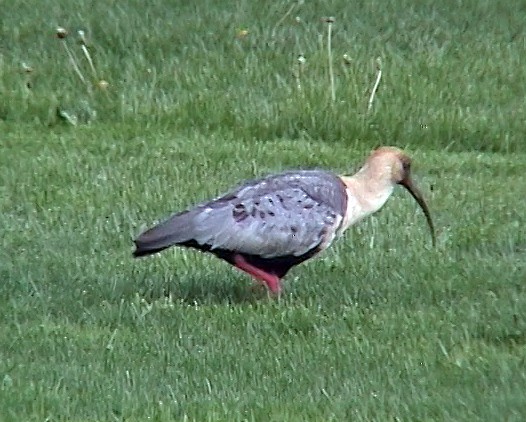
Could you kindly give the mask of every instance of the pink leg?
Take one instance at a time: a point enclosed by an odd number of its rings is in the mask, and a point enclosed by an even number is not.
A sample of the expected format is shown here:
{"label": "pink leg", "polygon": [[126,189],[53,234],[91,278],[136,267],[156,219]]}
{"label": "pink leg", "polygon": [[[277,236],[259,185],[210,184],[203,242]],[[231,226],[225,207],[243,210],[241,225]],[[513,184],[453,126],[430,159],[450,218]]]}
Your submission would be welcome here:
{"label": "pink leg", "polygon": [[245,272],[249,274],[258,280],[263,281],[267,286],[271,292],[275,294],[280,292],[280,279],[274,274],[268,273],[248,263],[242,255],[236,254],[234,257],[234,263],[236,267]]}

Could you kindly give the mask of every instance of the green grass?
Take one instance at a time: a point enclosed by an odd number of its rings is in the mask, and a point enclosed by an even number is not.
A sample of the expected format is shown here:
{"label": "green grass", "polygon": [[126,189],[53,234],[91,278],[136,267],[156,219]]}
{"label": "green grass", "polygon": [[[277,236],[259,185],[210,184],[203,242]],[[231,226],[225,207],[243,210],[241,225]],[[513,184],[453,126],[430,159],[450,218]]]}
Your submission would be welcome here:
{"label": "green grass", "polygon": [[[276,27],[293,3],[213,2],[81,2],[72,9],[47,0],[12,6],[1,0],[0,24],[0,150],[0,421],[287,420],[466,420],[523,420],[526,416],[526,226],[525,66],[525,9],[521,2],[467,1],[304,2]],[[339,172],[353,172],[373,145],[392,144],[405,148],[414,159],[417,180],[429,203],[439,233],[433,250],[424,217],[408,194],[399,189],[381,212],[351,230],[324,255],[290,272],[280,301],[252,291],[249,278],[215,259],[192,251],[172,250],[150,259],[132,260],[132,238],[146,226],[170,213],[225,191],[240,180],[291,168],[329,168]],[[54,32],[57,25],[87,31],[99,79],[108,80],[108,90],[87,87],[76,77]],[[335,16],[333,50],[337,101],[330,100],[324,16]],[[367,103],[380,57],[384,74],[371,111],[367,113]],[[297,90],[296,57],[301,52],[308,58]],[[91,72],[72,38],[69,43],[90,82]],[[75,127],[58,117],[57,109],[79,118]],[[22,61],[35,68],[32,74],[20,72]],[[353,59],[350,67],[343,63],[344,52]],[[249,31],[245,38],[235,38],[241,28]]]}

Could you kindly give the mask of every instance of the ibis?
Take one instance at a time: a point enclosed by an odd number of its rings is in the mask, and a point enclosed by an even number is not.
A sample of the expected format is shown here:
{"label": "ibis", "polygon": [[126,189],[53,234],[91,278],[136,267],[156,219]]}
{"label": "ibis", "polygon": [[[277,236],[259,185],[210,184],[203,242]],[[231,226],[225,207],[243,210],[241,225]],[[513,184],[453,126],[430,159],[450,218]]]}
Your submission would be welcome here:
{"label": "ibis", "polygon": [[289,171],[246,182],[224,195],[177,213],[139,235],[134,241],[136,248],[133,254],[138,257],[154,254],[176,245],[195,249],[212,254],[254,277],[258,281],[264,283],[273,294],[280,293],[281,279],[295,266],[319,254],[347,229],[378,210],[385,204],[398,184],[406,188],[422,209],[435,244],[434,228],[430,212],[421,192],[414,183],[411,176],[411,158],[400,149],[393,147],[381,147],[374,150],[357,173],[351,176],[340,175],[324,170],[305,170]]}

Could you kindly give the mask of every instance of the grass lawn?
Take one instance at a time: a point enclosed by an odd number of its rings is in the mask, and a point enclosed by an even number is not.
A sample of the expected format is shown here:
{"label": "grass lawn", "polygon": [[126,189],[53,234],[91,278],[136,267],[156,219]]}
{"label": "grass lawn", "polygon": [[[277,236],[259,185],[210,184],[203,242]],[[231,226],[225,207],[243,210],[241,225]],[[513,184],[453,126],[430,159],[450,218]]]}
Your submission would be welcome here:
{"label": "grass lawn", "polygon": [[[72,5],[43,0],[2,7],[0,22],[0,225],[0,421],[250,421],[522,420],[526,419],[526,129],[525,7],[519,1],[410,1],[250,2],[176,1],[82,2]],[[402,146],[414,159],[415,178],[427,198],[437,229],[437,246],[433,249],[424,217],[408,193],[399,189],[382,211],[352,229],[322,256],[292,270],[284,282],[284,293],[278,301],[252,289],[250,278],[212,257],[178,248],[148,259],[132,260],[132,237],[162,217],[225,191],[242,180],[290,168],[327,168],[351,174],[376,144]],[[78,41],[77,29],[84,29],[93,70]],[[327,16],[334,16],[329,65]],[[57,25],[70,31],[64,41],[54,37]],[[369,108],[369,99],[380,70],[380,83]],[[68,56],[73,55],[80,77]]]}

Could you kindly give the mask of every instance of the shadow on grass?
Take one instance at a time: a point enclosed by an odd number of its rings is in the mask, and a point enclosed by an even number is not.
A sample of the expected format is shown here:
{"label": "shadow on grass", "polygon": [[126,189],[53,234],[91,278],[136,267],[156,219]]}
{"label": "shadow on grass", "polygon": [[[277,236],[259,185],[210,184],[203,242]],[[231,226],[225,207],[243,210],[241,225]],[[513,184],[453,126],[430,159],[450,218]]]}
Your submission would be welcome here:
{"label": "shadow on grass", "polygon": [[489,327],[480,327],[474,335],[474,338],[481,340],[488,344],[509,349],[522,348],[526,343],[526,321],[514,313],[513,320],[505,327],[501,327],[495,328]]}
{"label": "shadow on grass", "polygon": [[491,344],[497,347],[503,348],[511,350],[519,348],[523,348],[526,343],[526,331],[519,331],[512,333],[506,333],[491,335],[487,335],[475,336],[475,338],[481,340],[487,344]]}
{"label": "shadow on grass", "polygon": [[272,300],[264,286],[259,286],[249,279],[243,279],[236,277],[229,280],[213,278],[209,276],[195,276],[186,277],[182,280],[168,279],[156,280],[155,276],[149,277],[142,282],[138,287],[137,291],[146,301],[155,301],[164,298],[170,298],[175,301],[191,304],[225,304],[254,303],[269,299]]}

